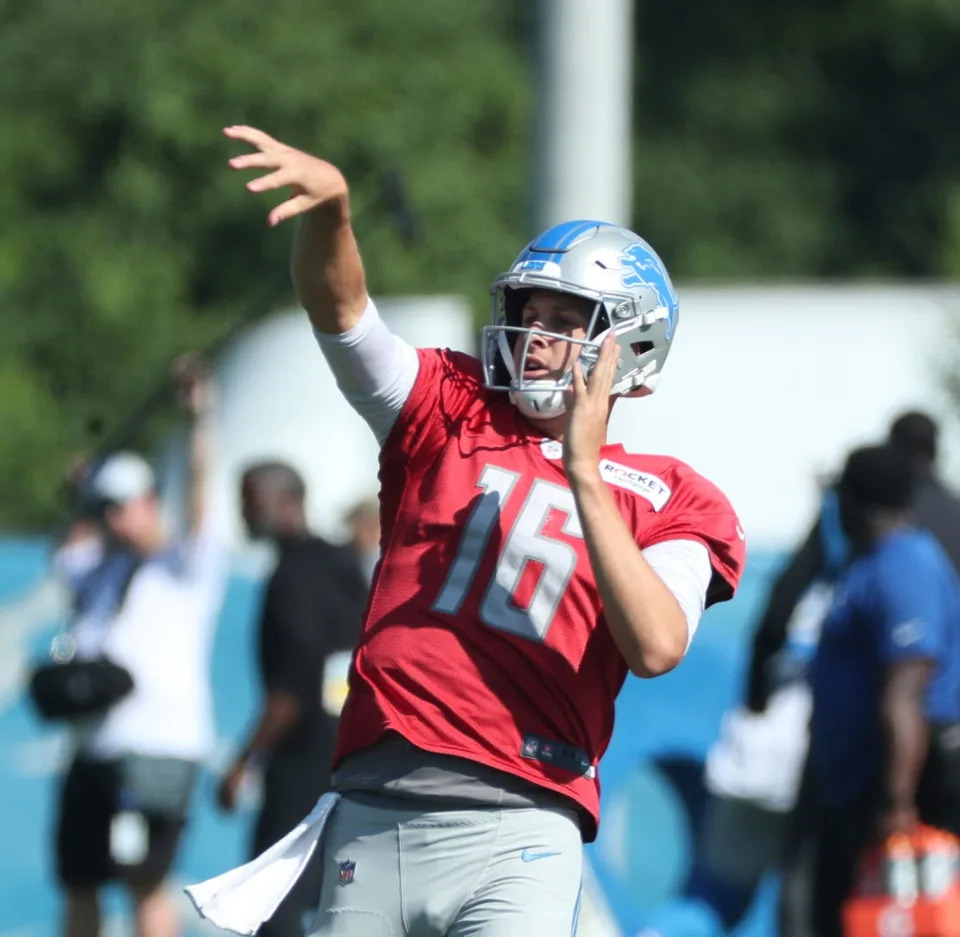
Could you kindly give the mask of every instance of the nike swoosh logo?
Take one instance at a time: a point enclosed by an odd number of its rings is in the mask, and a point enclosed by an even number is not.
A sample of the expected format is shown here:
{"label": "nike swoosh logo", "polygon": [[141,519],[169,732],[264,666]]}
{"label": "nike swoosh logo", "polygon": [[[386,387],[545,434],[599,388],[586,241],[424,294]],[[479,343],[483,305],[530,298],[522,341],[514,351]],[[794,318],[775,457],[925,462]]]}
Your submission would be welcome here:
{"label": "nike swoosh logo", "polygon": [[538,852],[525,847],[521,854],[522,862],[532,862],[541,859],[561,855],[561,852],[557,851],[548,851]]}

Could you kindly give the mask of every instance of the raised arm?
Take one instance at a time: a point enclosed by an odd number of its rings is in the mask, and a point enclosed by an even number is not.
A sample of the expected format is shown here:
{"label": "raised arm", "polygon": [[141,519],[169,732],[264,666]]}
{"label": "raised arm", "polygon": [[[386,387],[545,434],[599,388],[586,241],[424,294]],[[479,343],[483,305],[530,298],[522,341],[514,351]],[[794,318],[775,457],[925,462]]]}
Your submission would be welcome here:
{"label": "raised arm", "polygon": [[179,404],[190,418],[189,440],[187,448],[188,470],[188,493],[187,526],[188,533],[194,536],[199,533],[207,519],[208,505],[208,485],[215,457],[213,435],[211,426],[216,399],[216,391],[213,378],[206,363],[198,353],[190,352],[179,357],[172,366],[172,376]]}
{"label": "raised arm", "polygon": [[887,739],[886,778],[886,813],[883,823],[885,833],[908,832],[917,821],[916,795],[929,747],[929,724],[924,709],[927,688],[934,669],[934,662],[924,658],[909,658],[893,663],[886,674],[881,705],[882,717]]}
{"label": "raised arm", "polygon": [[248,181],[247,188],[254,193],[289,187],[291,196],[272,210],[267,218],[271,227],[294,216],[300,218],[291,258],[291,273],[299,299],[317,331],[330,334],[344,333],[357,324],[364,312],[368,299],[363,264],[350,222],[349,189],[343,174],[330,163],[277,141],[264,132],[250,126],[230,126],[223,131],[227,137],[249,144],[256,151],[234,157],[228,162],[233,169],[266,169],[267,174]]}

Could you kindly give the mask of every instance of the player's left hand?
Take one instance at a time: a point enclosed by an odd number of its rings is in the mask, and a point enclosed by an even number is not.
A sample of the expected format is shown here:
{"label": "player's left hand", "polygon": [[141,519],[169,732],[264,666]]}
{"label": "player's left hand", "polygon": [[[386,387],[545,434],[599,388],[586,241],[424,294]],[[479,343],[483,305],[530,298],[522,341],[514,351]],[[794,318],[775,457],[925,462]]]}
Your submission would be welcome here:
{"label": "player's left hand", "polygon": [[575,361],[572,367],[572,384],[567,397],[567,420],[563,443],[565,468],[569,477],[574,481],[585,473],[596,475],[601,449],[606,442],[607,426],[611,403],[610,392],[613,384],[619,357],[619,348],[615,336],[611,331],[603,340],[597,361],[590,375],[589,382],[584,379],[583,370],[579,361]]}

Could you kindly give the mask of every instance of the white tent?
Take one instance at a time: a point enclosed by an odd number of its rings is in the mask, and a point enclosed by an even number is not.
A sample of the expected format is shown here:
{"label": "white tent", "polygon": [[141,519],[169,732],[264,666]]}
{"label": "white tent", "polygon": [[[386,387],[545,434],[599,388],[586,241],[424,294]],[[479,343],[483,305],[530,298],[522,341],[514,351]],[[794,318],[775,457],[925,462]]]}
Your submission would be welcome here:
{"label": "white tent", "polygon": [[[720,486],[734,502],[753,547],[782,548],[805,530],[815,509],[818,477],[837,469],[849,447],[883,437],[891,417],[906,407],[923,407],[943,419],[950,465],[955,465],[951,404],[942,392],[943,376],[953,359],[953,312],[960,303],[960,289],[899,286],[797,286],[681,288],[681,320],[660,388],[651,398],[621,401],[614,410],[610,436],[635,452],[669,453],[683,459]],[[342,399],[302,312],[281,313],[256,325],[234,342],[215,365],[223,388],[219,435],[222,458],[214,480],[214,504],[225,513],[235,545],[243,541],[236,496],[239,473],[250,460],[273,457],[289,460],[308,478],[310,521],[319,532],[339,537],[342,512],[353,500],[377,492],[377,448],[371,432]],[[454,297],[384,299],[378,303],[388,324],[412,344],[475,350],[476,335],[466,303]],[[182,437],[168,445],[162,461],[172,502],[179,502]]]}

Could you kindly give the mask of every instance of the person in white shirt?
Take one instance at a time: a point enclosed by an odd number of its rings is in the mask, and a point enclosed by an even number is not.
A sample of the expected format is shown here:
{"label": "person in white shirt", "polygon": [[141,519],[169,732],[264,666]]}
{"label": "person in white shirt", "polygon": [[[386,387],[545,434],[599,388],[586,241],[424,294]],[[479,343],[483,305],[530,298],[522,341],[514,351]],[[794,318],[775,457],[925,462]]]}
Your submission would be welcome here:
{"label": "person in white shirt", "polygon": [[224,591],[225,555],[207,506],[205,491],[211,458],[209,433],[212,387],[199,358],[182,359],[174,370],[181,401],[191,418],[189,518],[184,533],[172,537],[165,526],[152,470],[145,460],[132,452],[113,453],[89,471],[83,493],[90,515],[98,519],[101,532],[99,543],[86,536],[81,556],[70,538],[54,562],[74,592],[74,619],[69,633],[78,660],[105,656],[131,673],[133,689],[105,712],[75,725],[75,756],[63,782],[56,836],[58,878],[65,893],[65,937],[96,937],[100,929],[99,887],[120,880],[132,893],[139,937],[174,937],[180,931],[175,905],[164,883],[176,853],[198,764],[208,755],[214,736],[209,670],[212,641]]}

